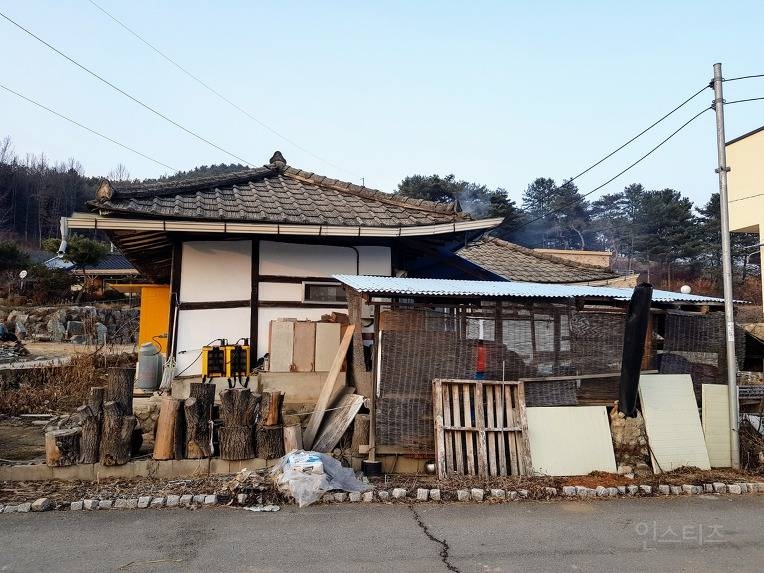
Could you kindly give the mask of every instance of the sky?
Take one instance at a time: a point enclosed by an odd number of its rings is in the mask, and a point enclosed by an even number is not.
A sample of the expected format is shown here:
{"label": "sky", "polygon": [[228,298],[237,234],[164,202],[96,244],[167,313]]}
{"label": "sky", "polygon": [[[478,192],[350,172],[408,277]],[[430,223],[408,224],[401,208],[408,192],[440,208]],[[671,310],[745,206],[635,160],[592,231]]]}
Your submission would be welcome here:
{"label": "sky", "polygon": [[[110,13],[258,120],[250,119],[200,86],[85,0],[0,0],[0,11],[117,86],[191,130],[256,166],[265,164],[278,148],[291,166],[391,192],[406,175],[455,174],[457,178],[505,189],[518,204],[527,185],[537,177],[570,178],[611,151],[710,82],[714,62],[722,62],[725,78],[764,73],[764,43],[761,38],[764,1],[726,2],[720,12],[718,3],[700,1],[578,2],[294,2],[94,0]],[[173,126],[82,71],[5,20],[0,19],[0,83],[177,169],[239,161]],[[90,175],[103,175],[124,163],[133,178],[155,177],[171,171],[67,123],[0,89],[0,138],[9,134],[17,154],[42,153],[52,162],[76,158]],[[714,115],[710,110],[645,161],[591,197],[639,182],[650,188],[677,188],[700,206],[718,186]],[[589,191],[627,166],[713,100],[710,88],[639,140],[576,182],[583,193]],[[763,101],[725,107],[727,140],[764,125]],[[764,78],[725,83],[725,100],[764,96]]]}

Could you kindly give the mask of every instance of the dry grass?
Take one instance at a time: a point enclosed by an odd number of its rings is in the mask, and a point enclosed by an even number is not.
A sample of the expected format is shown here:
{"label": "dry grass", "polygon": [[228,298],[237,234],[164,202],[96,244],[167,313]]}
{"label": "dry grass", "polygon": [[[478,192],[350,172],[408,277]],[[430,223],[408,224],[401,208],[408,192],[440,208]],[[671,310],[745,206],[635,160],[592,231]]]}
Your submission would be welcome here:
{"label": "dry grass", "polygon": [[0,414],[13,415],[39,413],[68,412],[85,403],[90,387],[105,385],[107,367],[134,365],[136,356],[131,354],[109,355],[97,354],[81,354],[73,356],[70,364],[64,366],[35,368],[3,372],[2,386],[0,390]]}

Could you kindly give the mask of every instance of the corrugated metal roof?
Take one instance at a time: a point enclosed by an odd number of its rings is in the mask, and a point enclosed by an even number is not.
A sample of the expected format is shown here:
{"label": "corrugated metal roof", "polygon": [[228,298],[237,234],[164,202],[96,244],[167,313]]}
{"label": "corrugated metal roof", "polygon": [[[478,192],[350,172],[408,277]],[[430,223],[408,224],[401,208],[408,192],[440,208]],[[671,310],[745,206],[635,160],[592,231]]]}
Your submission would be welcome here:
{"label": "corrugated metal roof", "polygon": [[[333,275],[337,280],[362,293],[398,295],[399,296],[472,296],[482,298],[507,297],[536,298],[556,298],[599,297],[617,300],[630,300],[634,289],[577,285],[517,282],[406,278],[373,276],[345,275]],[[723,303],[721,298],[671,292],[655,289],[651,300],[658,302]]]}

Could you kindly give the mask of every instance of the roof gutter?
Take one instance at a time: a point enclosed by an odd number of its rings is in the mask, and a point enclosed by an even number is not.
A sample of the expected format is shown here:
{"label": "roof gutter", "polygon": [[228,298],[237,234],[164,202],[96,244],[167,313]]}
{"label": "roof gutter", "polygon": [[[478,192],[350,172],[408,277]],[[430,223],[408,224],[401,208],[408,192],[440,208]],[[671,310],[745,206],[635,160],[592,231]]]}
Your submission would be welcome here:
{"label": "roof gutter", "polygon": [[491,228],[498,226],[504,219],[500,217],[480,220],[460,221],[452,223],[404,227],[379,227],[285,224],[176,220],[111,218],[85,213],[74,213],[72,217],[66,218],[69,229],[186,232],[239,234],[318,236],[390,237],[403,237],[437,235]]}

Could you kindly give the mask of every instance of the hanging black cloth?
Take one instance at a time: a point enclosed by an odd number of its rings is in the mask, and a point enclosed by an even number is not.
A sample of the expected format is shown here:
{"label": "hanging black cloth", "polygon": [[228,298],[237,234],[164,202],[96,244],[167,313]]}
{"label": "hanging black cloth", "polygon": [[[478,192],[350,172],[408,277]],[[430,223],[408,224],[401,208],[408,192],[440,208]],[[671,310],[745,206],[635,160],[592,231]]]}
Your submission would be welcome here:
{"label": "hanging black cloth", "polygon": [[621,371],[619,389],[619,410],[629,417],[635,417],[637,412],[636,407],[636,400],[641,366],[650,313],[651,301],[653,288],[650,283],[641,283],[635,287],[629,304],[625,328]]}

